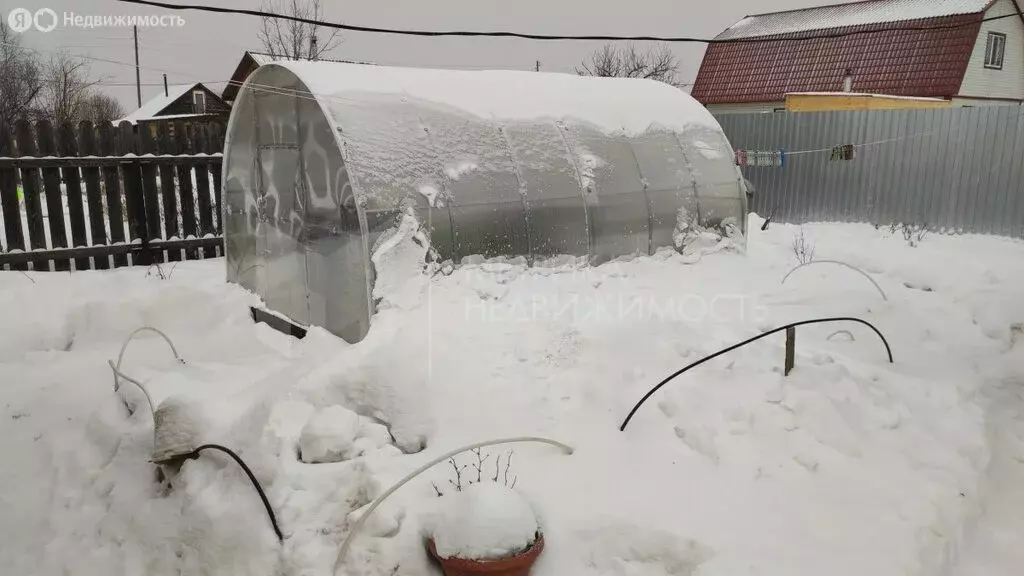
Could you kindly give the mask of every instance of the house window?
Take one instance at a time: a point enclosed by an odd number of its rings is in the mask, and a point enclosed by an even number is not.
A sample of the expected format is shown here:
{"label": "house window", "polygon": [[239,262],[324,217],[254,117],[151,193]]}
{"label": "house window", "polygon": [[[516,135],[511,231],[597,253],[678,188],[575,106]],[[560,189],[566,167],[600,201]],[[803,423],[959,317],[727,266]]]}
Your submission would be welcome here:
{"label": "house window", "polygon": [[206,114],[206,102],[205,93],[200,90],[195,90],[192,94],[193,98],[194,112],[196,114]]}
{"label": "house window", "polygon": [[1002,69],[1004,60],[1006,40],[1006,35],[1001,33],[989,32],[987,39],[985,62],[985,67],[991,69]]}

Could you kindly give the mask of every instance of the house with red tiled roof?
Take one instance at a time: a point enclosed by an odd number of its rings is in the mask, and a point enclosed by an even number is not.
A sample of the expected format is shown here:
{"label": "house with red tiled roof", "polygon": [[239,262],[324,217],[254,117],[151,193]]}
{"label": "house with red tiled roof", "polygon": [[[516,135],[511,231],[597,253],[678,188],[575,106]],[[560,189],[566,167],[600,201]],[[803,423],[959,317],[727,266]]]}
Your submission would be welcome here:
{"label": "house with red tiled roof", "polygon": [[1024,0],[871,0],[749,16],[726,29],[709,45],[691,94],[714,113],[783,111],[787,94],[814,92],[848,92],[945,99],[955,106],[1024,103]]}

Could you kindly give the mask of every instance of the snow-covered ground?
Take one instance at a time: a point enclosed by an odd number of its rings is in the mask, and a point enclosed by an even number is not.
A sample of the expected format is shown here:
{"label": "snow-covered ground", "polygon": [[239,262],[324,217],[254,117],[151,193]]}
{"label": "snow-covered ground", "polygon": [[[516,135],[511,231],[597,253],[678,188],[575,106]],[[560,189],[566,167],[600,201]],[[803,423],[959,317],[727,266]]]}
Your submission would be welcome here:
{"label": "snow-covered ground", "polygon": [[[888,299],[854,271],[830,263],[806,267],[780,283],[795,263],[792,226],[774,224],[764,233],[755,215],[745,255],[727,249],[696,260],[669,252],[589,269],[542,269],[495,262],[464,265],[442,273],[392,278],[367,340],[351,346],[315,328],[300,342],[251,321],[248,309],[256,297],[224,282],[223,260],[181,263],[168,281],[137,269],[63,274],[0,272],[0,439],[0,565],[10,574],[330,574],[341,542],[365,505],[408,472],[444,452],[472,442],[506,436],[543,435],[575,446],[572,456],[543,445],[514,445],[509,477],[535,510],[546,540],[536,576],[575,575],[1001,575],[1019,572],[1024,509],[1020,480],[1024,456],[1024,243],[1000,238],[929,236],[916,247],[868,225],[805,225],[817,258],[843,261],[873,276]],[[177,364],[161,339],[144,333],[131,343],[122,370],[148,384],[156,402],[176,394],[189,399],[205,439],[239,451],[265,487],[286,538],[279,546],[259,499],[238,466],[216,453],[186,463],[170,484],[158,482],[151,457],[154,431],[142,397],[126,386],[127,400],[139,408],[129,417],[107,367],[130,332],[144,324],[162,329],[173,339],[186,364]],[[421,530],[439,502],[434,486],[448,488],[453,468],[441,465],[408,484],[376,511],[339,573],[374,575],[439,573],[428,561]],[[690,362],[785,322],[824,316],[857,316],[873,323],[889,338],[896,362],[888,365],[883,345],[867,328],[852,323],[798,328],[796,370],[782,375],[784,337],[772,336],[694,369],[656,393],[622,433],[617,428],[635,402],[662,378]],[[501,456],[502,481],[510,447],[484,448],[486,475]],[[459,458],[472,475],[475,456]]]}

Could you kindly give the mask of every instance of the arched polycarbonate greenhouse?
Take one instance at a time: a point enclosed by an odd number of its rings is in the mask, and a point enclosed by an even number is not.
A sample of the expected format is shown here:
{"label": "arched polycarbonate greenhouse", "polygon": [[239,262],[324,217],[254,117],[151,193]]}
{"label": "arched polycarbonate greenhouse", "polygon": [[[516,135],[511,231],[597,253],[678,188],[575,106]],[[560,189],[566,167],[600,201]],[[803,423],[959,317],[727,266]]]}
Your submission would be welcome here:
{"label": "arched polycarbonate greenhouse", "polygon": [[458,261],[467,256],[524,256],[530,264],[559,254],[585,257],[594,264],[619,256],[652,254],[659,247],[672,246],[682,218],[706,224],[732,219],[741,232],[745,226],[746,196],[730,145],[714,118],[685,92],[653,81],[507,71],[477,72],[410,69],[323,62],[283,62],[263,66],[250,76],[233,107],[226,140],[224,178],[228,279],[256,292],[270,308],[301,324],[319,325],[352,343],[366,336],[373,311],[373,245],[410,208],[429,230],[431,244],[440,258]]}

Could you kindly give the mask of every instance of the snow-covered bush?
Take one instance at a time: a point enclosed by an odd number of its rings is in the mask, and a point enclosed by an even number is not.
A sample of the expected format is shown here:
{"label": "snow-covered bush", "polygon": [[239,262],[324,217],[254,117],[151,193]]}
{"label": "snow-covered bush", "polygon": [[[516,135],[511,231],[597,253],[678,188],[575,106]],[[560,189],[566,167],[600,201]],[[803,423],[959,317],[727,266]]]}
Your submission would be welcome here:
{"label": "snow-covered bush", "polygon": [[540,529],[531,506],[513,489],[495,482],[477,482],[443,498],[440,511],[428,527],[438,555],[443,558],[460,558],[474,560],[493,560],[515,556],[529,549],[536,541]]}

